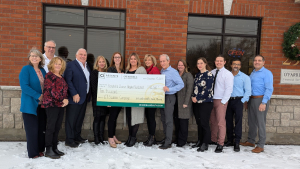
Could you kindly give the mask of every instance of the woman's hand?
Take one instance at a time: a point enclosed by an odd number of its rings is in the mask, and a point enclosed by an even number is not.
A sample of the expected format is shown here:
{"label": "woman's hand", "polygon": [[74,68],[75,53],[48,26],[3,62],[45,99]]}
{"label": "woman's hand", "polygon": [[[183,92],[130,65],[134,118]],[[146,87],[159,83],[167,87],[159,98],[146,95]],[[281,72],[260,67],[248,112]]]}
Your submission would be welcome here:
{"label": "woman's hand", "polygon": [[62,108],[63,107],[67,106],[69,102],[68,99],[64,99],[63,102]]}
{"label": "woman's hand", "polygon": [[192,97],[193,104],[194,103],[198,102],[197,101],[196,97]]}
{"label": "woman's hand", "polygon": [[183,108],[189,107],[187,105],[183,104]]}
{"label": "woman's hand", "polygon": [[41,94],[41,96],[37,99],[41,101],[43,100],[43,94]]}

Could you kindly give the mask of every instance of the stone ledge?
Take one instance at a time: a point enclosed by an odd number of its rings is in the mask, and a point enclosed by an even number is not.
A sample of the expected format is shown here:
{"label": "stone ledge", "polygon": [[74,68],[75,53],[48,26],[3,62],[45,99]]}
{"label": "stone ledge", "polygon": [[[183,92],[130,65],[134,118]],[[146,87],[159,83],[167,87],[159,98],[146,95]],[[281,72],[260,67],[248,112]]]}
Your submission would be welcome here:
{"label": "stone ledge", "polygon": [[296,100],[300,99],[300,96],[298,95],[272,95],[271,98],[274,99],[291,99],[292,101],[292,99]]}
{"label": "stone ledge", "polygon": [[0,86],[0,90],[21,90],[20,86]]}
{"label": "stone ledge", "polygon": [[295,3],[300,3],[300,0],[295,0]]}

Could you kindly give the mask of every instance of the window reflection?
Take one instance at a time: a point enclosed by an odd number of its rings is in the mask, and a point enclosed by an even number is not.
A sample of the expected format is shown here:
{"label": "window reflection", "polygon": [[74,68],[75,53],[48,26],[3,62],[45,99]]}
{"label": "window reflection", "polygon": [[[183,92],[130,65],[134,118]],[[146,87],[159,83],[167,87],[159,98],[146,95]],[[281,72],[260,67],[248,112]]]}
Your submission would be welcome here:
{"label": "window reflection", "polygon": [[205,17],[201,17],[191,16],[189,17],[188,26],[188,31],[195,32],[204,32],[221,33],[222,31],[222,18],[217,18]]}
{"label": "window reflection", "polygon": [[125,22],[125,14],[122,12],[114,12],[106,11],[92,10],[88,10],[88,25],[99,26],[116,27],[120,27],[124,28]]}
{"label": "window reflection", "polygon": [[84,25],[84,10],[82,9],[67,8],[55,7],[46,7],[45,13],[46,17],[46,23],[56,23],[69,24],[80,25]]}
{"label": "window reflection", "polygon": [[225,33],[241,34],[256,35],[257,35],[258,25],[258,20],[240,19],[226,19],[226,24]]}

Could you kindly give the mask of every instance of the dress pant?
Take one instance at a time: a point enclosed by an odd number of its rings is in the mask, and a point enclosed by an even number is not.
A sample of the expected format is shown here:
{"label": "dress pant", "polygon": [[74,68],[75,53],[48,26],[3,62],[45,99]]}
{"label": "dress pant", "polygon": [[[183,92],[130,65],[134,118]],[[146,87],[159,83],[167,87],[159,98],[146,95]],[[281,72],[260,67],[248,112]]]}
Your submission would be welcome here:
{"label": "dress pant", "polygon": [[[240,143],[240,142],[242,135],[242,127],[243,109],[243,104],[241,101],[242,98],[238,98],[234,99],[231,99],[229,100],[226,112],[226,127],[227,141],[233,142],[234,138],[235,139],[235,143]],[[233,117],[235,120],[235,125],[233,125]]]}
{"label": "dress pant", "polygon": [[213,108],[211,114],[210,120],[211,124],[211,141],[216,142],[220,145],[224,146],[224,142],[226,134],[226,121],[225,119],[228,102],[224,105],[221,103],[221,99],[214,99],[213,102]]}
{"label": "dress pant", "polygon": [[161,115],[161,119],[163,126],[163,130],[165,137],[165,144],[170,144],[172,143],[173,125],[173,116],[174,106],[176,101],[176,97],[175,94],[171,94],[173,95],[165,95],[165,108],[161,108],[160,111]]}
{"label": "dress pant", "polygon": [[87,102],[86,103],[86,99],[83,104],[69,104],[66,109],[65,129],[66,133],[66,143],[70,144],[74,142],[75,141],[79,141],[81,138],[81,131],[85,115]]}
{"label": "dress pant", "polygon": [[176,102],[174,108],[174,113],[173,117],[175,129],[175,133],[176,139],[178,145],[185,145],[187,141],[188,135],[188,131],[189,119],[182,119],[178,117],[178,103],[176,98]]}
{"label": "dress pant", "polygon": [[193,110],[198,129],[198,141],[200,141],[202,143],[209,143],[211,140],[211,134],[209,122],[211,114],[211,112],[213,108],[213,102],[206,102],[202,103],[194,103],[194,108]]}
{"label": "dress pant", "polygon": [[34,156],[39,156],[39,152],[44,152],[45,148],[45,137],[44,130],[46,123],[46,116],[45,111],[42,107],[41,109],[40,104],[37,109],[37,116],[32,114],[24,113],[22,113],[22,115],[24,123],[25,130],[27,142],[27,147],[28,157],[31,158],[36,157]]}
{"label": "dress pant", "polygon": [[257,130],[258,128],[258,133],[259,139],[257,143],[257,146],[261,148],[264,148],[265,143],[266,139],[266,118],[269,106],[269,100],[268,103],[267,103],[265,111],[259,111],[259,106],[262,102],[262,99],[264,98],[250,98],[249,102],[248,103],[248,123],[249,127],[248,136],[248,142],[255,144],[255,139],[257,135]]}
{"label": "dress pant", "polygon": [[147,120],[147,124],[149,135],[155,136],[153,135],[155,135],[156,125],[155,115],[157,108],[145,108],[145,115]]}
{"label": "dress pant", "polygon": [[109,138],[113,138],[114,135],[115,137],[116,127],[116,122],[121,109],[121,107],[110,107],[109,110],[108,128],[108,136]]}
{"label": "dress pant", "polygon": [[58,144],[58,136],[60,129],[62,125],[64,113],[64,107],[50,107],[45,109],[46,110],[47,118],[47,124],[45,138],[45,143],[46,147],[51,147]]}

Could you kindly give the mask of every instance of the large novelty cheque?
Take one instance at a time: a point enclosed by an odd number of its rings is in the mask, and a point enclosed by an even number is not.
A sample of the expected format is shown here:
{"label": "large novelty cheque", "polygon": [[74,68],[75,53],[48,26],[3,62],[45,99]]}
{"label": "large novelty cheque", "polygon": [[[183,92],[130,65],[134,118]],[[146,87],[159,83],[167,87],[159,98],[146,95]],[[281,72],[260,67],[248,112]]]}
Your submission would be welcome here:
{"label": "large novelty cheque", "polygon": [[135,74],[122,74],[110,73],[98,72],[98,81],[97,106],[106,106],[129,107],[137,107],[160,108],[164,108],[165,104],[165,94],[163,88],[165,85],[165,75],[157,75]]}

